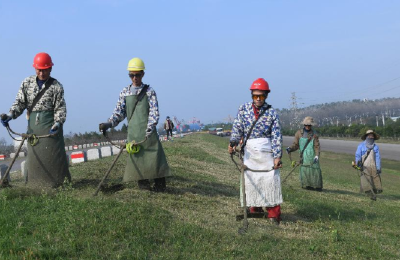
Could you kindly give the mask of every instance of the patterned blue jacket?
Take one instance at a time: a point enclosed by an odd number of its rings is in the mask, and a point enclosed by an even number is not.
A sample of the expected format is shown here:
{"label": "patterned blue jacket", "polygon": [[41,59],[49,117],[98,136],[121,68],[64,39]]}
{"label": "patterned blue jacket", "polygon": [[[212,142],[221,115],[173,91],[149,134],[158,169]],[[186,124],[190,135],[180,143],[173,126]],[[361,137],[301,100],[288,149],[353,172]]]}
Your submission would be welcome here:
{"label": "patterned blue jacket", "polygon": [[[271,138],[271,143],[273,155],[274,158],[282,158],[282,137],[279,117],[274,108],[269,108],[262,116],[257,122],[253,129],[249,139],[262,138]],[[242,137],[246,140],[249,131],[252,124],[255,119],[254,111],[252,106],[252,102],[248,102],[240,106],[237,116],[234,121],[230,140],[235,142],[239,142]],[[266,103],[260,108],[260,114],[267,108],[268,104]]]}

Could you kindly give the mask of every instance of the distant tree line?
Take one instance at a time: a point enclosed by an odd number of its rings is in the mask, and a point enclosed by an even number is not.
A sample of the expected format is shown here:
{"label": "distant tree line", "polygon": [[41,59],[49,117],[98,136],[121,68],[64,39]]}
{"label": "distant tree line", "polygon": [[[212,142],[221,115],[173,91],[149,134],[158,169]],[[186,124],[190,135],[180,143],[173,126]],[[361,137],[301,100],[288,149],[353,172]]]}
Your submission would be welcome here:
{"label": "distant tree line", "polygon": [[379,133],[382,137],[400,139],[400,118],[396,122],[390,118],[400,117],[400,98],[386,98],[377,100],[358,100],[338,102],[315,105],[303,108],[295,108],[278,110],[284,135],[293,135],[298,129],[302,127],[302,120],[307,116],[313,117],[316,124],[316,128],[320,136],[333,137],[358,137],[365,133],[366,130],[373,129]]}
{"label": "distant tree line", "polygon": [[[91,131],[93,132],[78,133],[74,133],[70,132],[69,134],[64,135],[64,139],[65,143],[66,146],[75,145],[81,145],[91,143],[105,142],[108,140],[99,132]],[[116,130],[112,128],[108,131],[108,137],[112,140],[125,140],[127,136],[127,127],[124,123],[120,130]]]}
{"label": "distant tree line", "polygon": [[1,138],[0,141],[0,154],[6,155],[8,156],[9,154],[14,152],[14,146],[11,144],[7,144],[7,140],[6,142],[5,138]]}
{"label": "distant tree line", "polygon": [[[70,132],[70,133],[64,135],[65,144],[66,146],[75,145],[80,145],[90,143],[106,142],[108,140],[99,132],[91,131],[93,132],[78,133],[74,133]],[[112,140],[125,140],[127,137],[127,125],[123,124],[120,130],[113,129],[113,128],[107,131],[108,133],[108,137]],[[166,134],[165,130],[164,130],[163,126],[162,126],[157,129],[159,134]],[[185,125],[184,129],[189,129],[189,125]],[[174,127],[174,132],[176,129],[176,127]]]}
{"label": "distant tree line", "polygon": [[328,103],[310,106],[303,108],[295,108],[278,110],[281,122],[283,128],[294,130],[299,128],[304,117],[311,116],[319,127],[330,126],[348,126],[360,124],[362,125],[375,126],[375,127],[384,126],[390,117],[400,117],[400,98],[383,98],[385,99],[373,100],[358,100],[338,102]]}

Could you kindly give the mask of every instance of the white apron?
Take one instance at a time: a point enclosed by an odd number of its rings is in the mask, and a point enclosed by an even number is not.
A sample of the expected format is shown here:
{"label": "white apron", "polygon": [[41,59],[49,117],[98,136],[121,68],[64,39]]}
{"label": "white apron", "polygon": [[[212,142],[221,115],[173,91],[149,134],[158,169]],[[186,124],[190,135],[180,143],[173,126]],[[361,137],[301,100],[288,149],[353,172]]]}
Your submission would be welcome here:
{"label": "white apron", "polygon": [[256,170],[270,170],[263,172],[253,172],[249,170],[244,171],[245,181],[246,203],[248,207],[271,207],[279,205],[283,202],[281,190],[280,171],[279,169],[275,170],[271,170],[274,165],[274,159],[272,154],[270,138],[258,138],[256,139],[250,139],[247,141],[244,153],[244,163],[248,168]]}

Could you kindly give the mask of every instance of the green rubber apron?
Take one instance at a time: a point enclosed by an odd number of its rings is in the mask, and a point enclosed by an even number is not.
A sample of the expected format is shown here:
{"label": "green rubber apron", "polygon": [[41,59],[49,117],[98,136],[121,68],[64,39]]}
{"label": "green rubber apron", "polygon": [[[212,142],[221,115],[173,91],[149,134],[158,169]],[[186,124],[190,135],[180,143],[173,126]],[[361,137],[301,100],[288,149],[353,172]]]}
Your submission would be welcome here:
{"label": "green rubber apron", "polygon": [[[28,185],[47,187],[56,187],[61,185],[65,180],[69,181],[71,180],[65,148],[62,125],[56,136],[40,138],[36,145],[27,144],[28,150],[26,164]],[[54,111],[36,111],[31,113],[28,122],[28,134],[45,135],[49,134],[49,130],[54,123]]]}
{"label": "green rubber apron", "polygon": [[[323,188],[322,176],[320,168],[319,161],[316,163],[313,162],[315,157],[314,146],[314,140],[312,139],[307,146],[303,153],[303,162],[300,166],[300,181],[303,188],[307,187],[318,188]],[[299,145],[300,147],[299,151],[302,152],[308,140],[308,138],[301,137],[299,141]]]}
{"label": "green rubber apron", "polygon": [[[127,182],[148,179],[153,179],[170,176],[170,172],[166,157],[157,133],[155,129],[144,143],[140,144],[140,149],[138,153],[128,154],[127,163],[123,181]],[[146,94],[140,102],[139,100],[132,117],[131,115],[138,96],[136,95],[132,95],[125,98],[126,104],[127,118],[131,118],[128,124],[128,141],[142,142],[145,138],[148,120],[149,110],[148,96]]]}

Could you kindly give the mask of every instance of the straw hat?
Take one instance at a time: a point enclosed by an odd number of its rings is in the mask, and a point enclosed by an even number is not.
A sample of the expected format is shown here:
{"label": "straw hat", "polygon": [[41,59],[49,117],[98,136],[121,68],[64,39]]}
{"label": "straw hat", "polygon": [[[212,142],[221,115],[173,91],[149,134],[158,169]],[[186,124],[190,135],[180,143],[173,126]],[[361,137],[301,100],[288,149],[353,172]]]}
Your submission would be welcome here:
{"label": "straw hat", "polygon": [[366,138],[369,134],[373,134],[374,136],[374,140],[378,140],[380,137],[379,135],[372,130],[367,130],[365,134],[363,135],[362,135],[361,139],[363,140],[367,139]]}
{"label": "straw hat", "polygon": [[314,126],[315,124],[313,118],[309,116],[308,116],[306,117],[305,117],[302,123],[304,125],[310,125]]}

